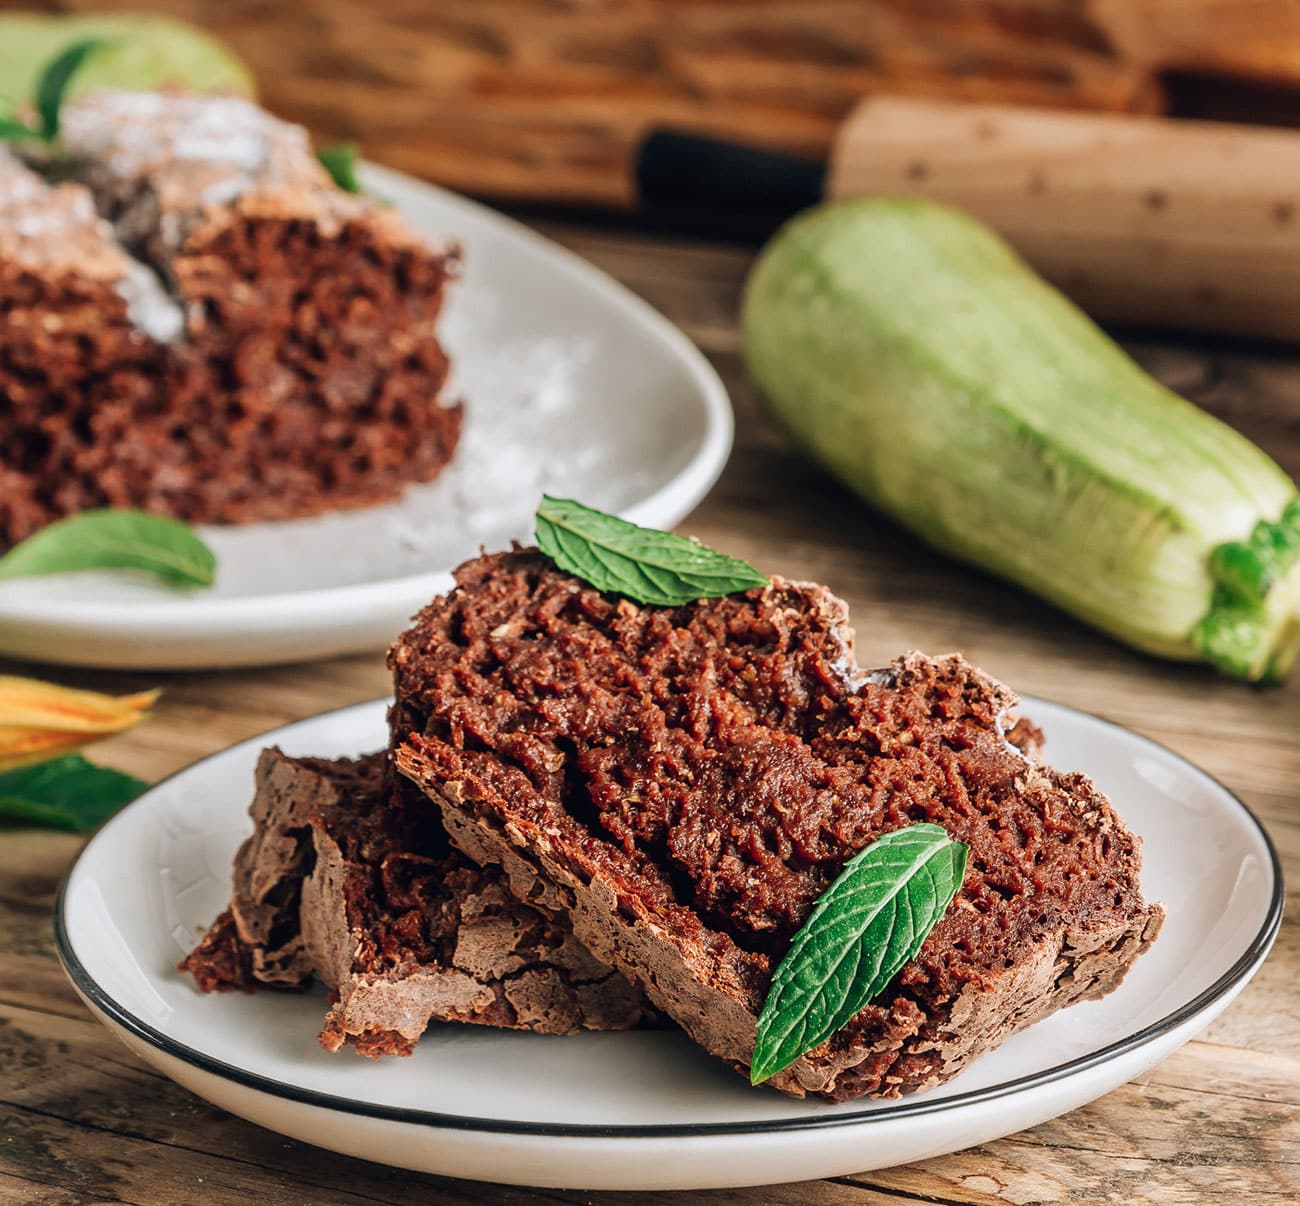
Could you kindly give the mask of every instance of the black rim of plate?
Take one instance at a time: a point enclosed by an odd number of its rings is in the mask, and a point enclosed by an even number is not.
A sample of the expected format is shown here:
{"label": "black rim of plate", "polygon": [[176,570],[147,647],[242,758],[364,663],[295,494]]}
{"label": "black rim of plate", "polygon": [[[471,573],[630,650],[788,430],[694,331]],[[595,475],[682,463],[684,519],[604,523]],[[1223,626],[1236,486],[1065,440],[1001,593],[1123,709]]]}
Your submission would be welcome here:
{"label": "black rim of plate", "polygon": [[[126,1010],[93,979],[76,955],[66,927],[65,906],[68,886],[80,862],[98,835],[92,838],[74,860],[62,882],[54,909],[56,952],[75,987],[95,1009],[141,1041],[193,1067],[273,1097],[344,1113],[436,1128],[501,1134],[583,1138],[681,1138],[808,1130],[868,1124],[953,1110],[1002,1098],[1065,1079],[1145,1045],[1183,1026],[1245,980],[1267,955],[1280,928],[1284,902],[1283,875],[1279,857],[1267,830],[1247,805],[1224,784],[1166,746],[1113,721],[1061,704],[1026,696],[1027,708],[1040,701],[1118,730],[1173,757],[1220,788],[1252,823],[1268,853],[1273,879],[1271,899],[1259,931],[1233,965],[1208,988],[1157,1022],[1088,1054],[1045,1070],[992,1086],[935,1100],[905,1098],[884,1109],[734,1123],[689,1123],[658,1125],[605,1125],[578,1123],[550,1123],[474,1117],[363,1102],[265,1077],[230,1064],[178,1042]],[[267,744],[296,726],[346,712],[370,709],[388,701],[374,700],[327,711],[217,751],[163,779],[129,807],[134,807],[160,788],[217,757],[246,746]]]}

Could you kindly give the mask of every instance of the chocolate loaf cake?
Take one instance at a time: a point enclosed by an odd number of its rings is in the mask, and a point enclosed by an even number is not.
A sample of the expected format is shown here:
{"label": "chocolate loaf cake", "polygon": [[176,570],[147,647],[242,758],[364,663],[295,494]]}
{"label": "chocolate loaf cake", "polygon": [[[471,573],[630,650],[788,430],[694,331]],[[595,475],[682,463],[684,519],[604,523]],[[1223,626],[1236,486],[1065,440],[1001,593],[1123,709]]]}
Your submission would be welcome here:
{"label": "chocolate loaf cake", "polygon": [[[0,549],[25,536],[58,515],[92,506],[125,489],[125,482],[150,469],[138,463],[137,446],[124,445],[113,464],[105,464],[102,454],[122,416],[153,406],[168,368],[162,346],[144,329],[147,316],[175,309],[153,274],[125,254],[84,189],[69,183],[52,188],[0,145],[0,448]],[[176,381],[177,404],[184,406],[184,382]]]}
{"label": "chocolate loaf cake", "polygon": [[1016,1030],[1071,1003],[1111,991],[1158,932],[1164,911],[1141,898],[1138,843],[1087,777],[1056,772],[1008,742],[1011,730],[1032,746],[1035,731],[1015,724],[1016,697],[956,656],[933,659],[913,653],[872,674],[857,669],[845,605],[823,588],[775,579],[764,589],[676,608],[647,607],[602,595],[531,551],[479,558],[459,568],[456,591],[430,605],[389,653],[397,692],[391,720],[397,767],[432,797],[454,842],[477,863],[504,867],[516,896],[564,916],[597,959],[623,971],[705,1048],[744,1072],[773,970],[811,909],[850,856],[883,834],[917,821],[934,822],[970,846],[967,875],[954,903],[892,983],[841,1030],[772,1079],[779,1090],[840,1101],[868,1095],[891,1096],[945,1081]]}
{"label": "chocolate loaf cake", "polygon": [[270,748],[259,759],[251,813],[255,829],[236,854],[231,905],[181,965],[205,991],[271,986],[304,988],[315,974],[331,989],[333,1001],[319,1039],[331,1052],[348,1043],[364,1055],[408,1054],[431,1020],[468,1022],[548,1033],[632,1027],[649,1015],[644,1001],[624,978],[594,960],[560,920],[515,901],[499,868],[481,869],[450,847],[436,815],[426,808],[422,815],[392,808],[385,782],[385,754],[353,760],[296,759]]}
{"label": "chocolate loaf cake", "polygon": [[[60,186],[51,189],[7,157],[0,174],[0,310],[22,312],[22,331],[0,335],[0,402],[0,439],[6,451],[0,489],[0,549],[61,515],[96,506],[135,506],[203,523],[292,518],[392,498],[407,484],[434,478],[456,450],[462,410],[438,401],[449,366],[434,332],[447,284],[457,273],[457,251],[423,243],[390,207],[337,189],[312,153],[306,134],[238,98],[99,90],[64,106],[59,155],[33,163]],[[75,214],[78,245],[94,251],[84,257],[67,248],[62,231]],[[31,211],[49,203],[65,221],[36,221]]]}

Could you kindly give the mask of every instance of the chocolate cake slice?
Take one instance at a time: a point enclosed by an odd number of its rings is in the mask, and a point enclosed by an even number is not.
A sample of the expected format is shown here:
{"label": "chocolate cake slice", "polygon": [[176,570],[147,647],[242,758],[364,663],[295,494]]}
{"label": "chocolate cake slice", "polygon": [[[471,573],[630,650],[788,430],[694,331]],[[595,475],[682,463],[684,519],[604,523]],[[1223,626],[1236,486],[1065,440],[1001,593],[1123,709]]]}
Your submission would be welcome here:
{"label": "chocolate cake slice", "polygon": [[[0,145],[0,448],[0,548],[17,541],[58,515],[99,504],[114,492],[115,473],[128,478],[140,471],[136,446],[124,443],[112,470],[99,462],[94,449],[121,416],[154,406],[160,381],[170,374],[164,353],[147,328],[179,313],[154,275],[123,252],[85,190],[71,183],[51,187]],[[180,405],[186,394],[186,381],[168,379]]]}
{"label": "chocolate cake slice", "polygon": [[319,1039],[331,1052],[348,1043],[367,1056],[408,1054],[431,1020],[467,1022],[548,1033],[631,1027],[650,1015],[642,998],[621,975],[596,962],[560,920],[515,901],[499,868],[481,869],[450,847],[436,815],[426,808],[420,816],[392,806],[386,782],[384,753],[356,760],[297,759],[270,748],[259,759],[251,814],[255,828],[235,857],[232,902],[181,966],[206,991],[263,986],[304,987],[315,973],[331,990],[333,1002]]}
{"label": "chocolate cake slice", "polygon": [[305,133],[240,98],[97,90],[64,106],[58,155],[24,143],[33,164],[61,185],[53,190],[8,157],[0,167],[0,309],[22,318],[20,329],[0,335],[0,404],[0,440],[7,452],[0,490],[0,549],[64,514],[97,506],[135,506],[203,523],[282,519],[381,501],[438,474],[457,448],[462,408],[440,401],[449,366],[435,332],[447,285],[458,272],[457,250],[421,241],[390,206],[337,189],[313,154]]}
{"label": "chocolate cake slice", "polygon": [[[744,1072],[773,970],[816,901],[851,856],[884,833],[921,820],[936,823],[970,846],[967,876],[952,906],[887,989],[836,1034],[772,1079],[783,1092],[841,1101],[867,1095],[890,1096],[944,1082],[1014,1031],[1067,1005],[1111,991],[1154,939],[1164,914],[1140,895],[1139,846],[1090,779],[1053,770],[1009,743],[1017,699],[957,656],[906,655],[881,672],[858,670],[845,605],[822,587],[774,579],[766,588],[677,608],[647,607],[602,595],[532,551],[471,560],[457,571],[457,589],[429,605],[389,653],[397,692],[391,719],[397,767],[430,795],[455,843],[480,865],[502,865],[518,898],[562,914],[597,959],[624,972],[706,1049]],[[1013,729],[1032,746],[1031,727]]]}

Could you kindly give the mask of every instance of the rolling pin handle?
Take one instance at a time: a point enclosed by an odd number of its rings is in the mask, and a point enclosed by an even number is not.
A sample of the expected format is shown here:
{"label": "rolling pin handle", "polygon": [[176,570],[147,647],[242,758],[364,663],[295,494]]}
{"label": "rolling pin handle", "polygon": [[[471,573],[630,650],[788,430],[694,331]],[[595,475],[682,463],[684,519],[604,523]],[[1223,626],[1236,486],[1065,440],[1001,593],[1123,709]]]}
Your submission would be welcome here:
{"label": "rolling pin handle", "polygon": [[651,130],[636,148],[634,166],[638,197],[643,210],[655,217],[702,222],[714,227],[734,224],[736,233],[766,232],[802,209],[821,200],[825,183],[826,165],[792,155],[718,140],[681,131],[661,128]]}

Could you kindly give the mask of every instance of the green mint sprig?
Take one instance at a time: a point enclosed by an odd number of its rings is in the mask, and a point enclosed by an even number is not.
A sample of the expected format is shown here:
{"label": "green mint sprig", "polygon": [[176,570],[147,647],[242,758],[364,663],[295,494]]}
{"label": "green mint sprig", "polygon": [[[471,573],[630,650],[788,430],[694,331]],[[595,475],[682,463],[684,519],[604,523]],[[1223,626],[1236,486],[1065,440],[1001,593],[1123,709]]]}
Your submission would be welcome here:
{"label": "green mint sprig", "polygon": [[349,193],[359,194],[363,191],[356,173],[359,159],[359,148],[355,142],[338,142],[319,148],[316,153],[317,158],[337,187]]}
{"label": "green mint sprig", "polygon": [[93,764],[80,755],[72,754],[23,769],[0,773],[0,821],[14,825],[35,825],[87,833],[143,792],[149,784],[125,773]]}
{"label": "green mint sprig", "polygon": [[574,501],[544,496],[536,514],[536,537],[539,548],[561,568],[605,592],[623,595],[645,605],[676,606],[768,585],[768,578],[744,562],[677,535],[642,527]]}
{"label": "green mint sprig", "polygon": [[749,1074],[753,1085],[765,1081],[829,1038],[884,989],[907,961],[913,958],[950,905],[964,878],[968,848],[936,825],[921,822],[884,835],[851,858],[815,906],[776,970],[758,1022],[756,1045]]}
{"label": "green mint sprig", "polygon": [[41,131],[26,124],[13,116],[5,114],[0,114],[0,142],[7,142],[38,141],[42,139]]}
{"label": "green mint sprig", "polygon": [[37,124],[33,125],[23,121],[15,113],[0,114],[0,141],[40,141],[50,144],[56,142],[59,134],[61,110],[70,84],[79,69],[90,56],[113,43],[114,39],[99,37],[89,37],[72,42],[46,65],[37,84],[34,101]]}
{"label": "green mint sprig", "polygon": [[52,523],[0,556],[0,580],[100,569],[124,569],[147,573],[173,586],[211,586],[215,578],[216,556],[188,525],[178,520],[129,509],[100,509],[86,512]]}

